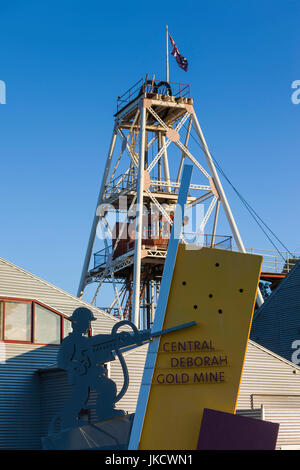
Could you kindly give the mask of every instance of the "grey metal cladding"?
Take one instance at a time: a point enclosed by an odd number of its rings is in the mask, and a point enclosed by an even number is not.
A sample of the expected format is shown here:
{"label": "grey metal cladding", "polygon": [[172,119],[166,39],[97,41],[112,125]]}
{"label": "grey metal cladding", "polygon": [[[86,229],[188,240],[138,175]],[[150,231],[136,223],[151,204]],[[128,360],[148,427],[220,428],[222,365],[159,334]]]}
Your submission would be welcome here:
{"label": "grey metal cladding", "polygon": [[[40,449],[40,437],[47,432],[49,422],[55,413],[61,408],[69,393],[68,385],[62,371],[48,367],[55,364],[58,347],[49,345],[43,346],[25,344],[5,343],[6,362],[0,364],[0,449]],[[300,368],[250,340],[248,346],[238,402],[240,412],[251,409],[251,394],[283,394],[298,395],[300,388]],[[71,295],[0,258],[0,296],[24,298],[34,298],[67,315],[71,314],[76,307],[84,305],[92,309],[99,319],[93,333],[110,332],[115,320],[108,315]],[[299,444],[300,416],[298,411],[292,408],[281,408],[281,403],[274,401],[272,407],[267,399],[265,418],[281,424],[279,435],[279,445]],[[118,405],[132,413],[135,409],[148,345],[126,354],[126,361],[129,369],[130,381],[128,392]],[[257,318],[258,329],[275,341],[279,341],[279,332],[275,327],[274,317],[266,314]],[[123,379],[120,365],[117,359],[110,364],[110,373],[120,389]],[[286,286],[300,286],[300,271],[298,263],[291,273],[296,272],[294,277],[288,276],[284,282]],[[292,315],[286,325],[296,328]],[[262,309],[269,305],[271,310],[270,298]],[[90,405],[95,399],[93,393],[90,398]]]}
{"label": "grey metal cladding", "polygon": [[298,262],[287,276],[256,313],[253,320],[250,336],[251,339],[291,361],[293,350],[291,346],[294,340],[300,339],[300,262]]}
{"label": "grey metal cladding", "polygon": [[[56,363],[58,347],[53,345],[41,346],[31,344],[11,343],[1,343],[1,353],[5,352],[5,358],[1,354],[0,371],[0,449],[18,448],[23,449],[39,449],[41,432],[44,428],[47,411],[40,408],[41,385],[38,376],[35,372],[39,369],[44,369]],[[0,297],[6,297],[35,299],[54,309],[68,316],[78,307],[87,306],[92,310],[97,319],[93,324],[93,334],[110,332],[117,320],[99,309],[91,306],[87,303],[5,260],[0,257]],[[128,408],[133,409],[135,405],[134,398],[136,383],[133,376],[130,392],[128,398]],[[138,366],[140,355],[132,354],[130,362]],[[63,386],[61,400],[67,396],[67,388]],[[113,374],[120,375],[117,364],[113,369]],[[50,387],[50,391],[54,389]]]}
{"label": "grey metal cladding", "polygon": [[248,409],[252,407],[251,402],[251,395],[256,393],[273,394],[285,394],[300,395],[300,368],[287,360],[270,351],[262,346],[250,340],[249,340],[239,394],[237,409]]}
{"label": "grey metal cladding", "polygon": [[10,343],[6,343],[6,362],[0,364],[0,449],[40,449],[40,386],[38,377],[34,375],[37,368],[44,367],[56,361],[57,346],[40,346]]}
{"label": "grey metal cladding", "polygon": [[81,306],[89,307],[98,319],[93,326],[97,332],[100,328],[103,333],[110,332],[112,327],[117,320],[113,317],[102,310],[87,303],[48,282],[5,260],[0,257],[0,297],[11,297],[35,299],[41,302],[65,315],[70,316],[75,309]]}
{"label": "grey metal cladding", "polygon": [[[49,426],[51,419],[61,411],[68,396],[71,390],[67,380],[66,372],[56,368],[40,369],[37,374],[39,378],[41,386],[41,436],[46,436],[48,431]],[[148,344],[136,350],[125,353],[125,358],[129,373],[129,386],[127,391],[123,398],[116,405],[116,409],[124,409],[129,413],[135,412],[142,376]],[[121,366],[118,360],[111,362],[109,366],[110,377],[116,382],[118,390],[122,389],[123,381],[123,375]],[[95,422],[97,418],[94,409],[97,397],[96,393],[92,390],[86,406],[91,408],[90,415],[90,419]]]}

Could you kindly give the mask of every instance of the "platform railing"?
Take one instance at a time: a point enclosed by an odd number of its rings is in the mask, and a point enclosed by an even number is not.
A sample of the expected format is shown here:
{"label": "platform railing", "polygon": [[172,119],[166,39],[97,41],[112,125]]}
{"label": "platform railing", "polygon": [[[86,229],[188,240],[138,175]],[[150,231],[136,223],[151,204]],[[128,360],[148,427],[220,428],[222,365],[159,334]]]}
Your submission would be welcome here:
{"label": "platform railing", "polygon": [[154,74],[152,77],[146,75],[146,77],[140,79],[123,94],[117,98],[117,112],[139,96],[145,93],[153,93],[154,95],[171,96],[175,97],[175,99],[180,98],[190,98],[190,85],[188,84],[176,82],[167,82],[162,80],[156,79]]}
{"label": "platform railing", "polygon": [[[280,252],[282,256],[279,256],[279,253],[275,251],[252,248],[246,248],[247,253],[263,256],[262,272],[266,272],[282,274],[288,274],[295,265],[300,259],[300,252],[294,252],[290,253],[285,251]],[[198,234],[190,232],[183,232],[183,236],[188,243],[195,243],[200,246],[210,247],[230,250],[234,249],[232,245],[232,237],[230,236],[217,235],[213,236],[209,234]],[[105,248],[99,251],[94,254],[94,268],[107,264],[108,259],[108,252],[112,252],[112,244],[107,252]],[[152,246],[155,239],[150,239],[151,247],[149,243],[149,250]],[[147,241],[143,239],[143,243],[147,249]],[[132,250],[134,247],[134,241],[132,241],[130,247]],[[159,247],[158,245],[158,249],[167,249],[167,246]]]}
{"label": "platform railing", "polygon": [[107,313],[112,315],[116,317],[119,317],[120,315],[119,308],[115,307],[99,307],[99,308]]}
{"label": "platform railing", "polygon": [[106,248],[104,248],[95,253],[94,254],[94,269],[107,264],[109,253],[111,253],[112,247],[112,245],[110,245]]}
{"label": "platform railing", "polygon": [[121,175],[119,175],[112,180],[106,188],[106,195],[109,196],[120,192],[129,188],[132,188],[135,184],[136,186],[136,178],[135,174],[130,173],[126,174],[125,173]]}
{"label": "platform railing", "polygon": [[246,248],[246,251],[249,253],[258,255],[263,256],[262,272],[270,272],[288,274],[291,270],[300,259],[300,253],[294,252],[291,253],[286,251],[279,252],[275,251],[267,250],[252,248]]}
{"label": "platform railing", "polygon": [[[136,174],[134,173],[119,175],[109,182],[106,188],[106,194],[107,198],[113,195],[118,194],[123,191],[130,190],[136,186]],[[160,178],[153,176],[151,176],[149,191],[156,193],[177,194],[179,191],[180,183],[174,180],[168,180]],[[205,190],[209,192],[210,188],[208,185],[190,184],[190,190],[201,191]]]}
{"label": "platform railing", "polygon": [[[210,247],[228,250],[232,250],[232,237],[230,236],[203,234],[189,232],[187,233],[183,232],[183,236],[187,243],[194,243],[200,247]],[[143,238],[142,241],[143,249],[160,252],[164,251],[167,252],[168,244],[168,238],[157,238],[153,237],[148,239]],[[113,243],[111,245],[94,253],[94,269],[106,266],[113,248]],[[124,245],[120,246],[121,250],[118,250],[116,257],[123,255],[134,250],[134,240],[130,240],[126,240]]]}

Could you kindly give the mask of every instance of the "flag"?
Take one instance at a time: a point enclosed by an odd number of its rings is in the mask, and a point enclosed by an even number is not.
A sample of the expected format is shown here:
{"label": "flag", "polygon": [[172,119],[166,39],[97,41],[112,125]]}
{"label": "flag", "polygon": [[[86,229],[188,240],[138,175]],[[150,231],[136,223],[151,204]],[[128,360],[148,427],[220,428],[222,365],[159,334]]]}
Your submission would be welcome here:
{"label": "flag", "polygon": [[187,59],[180,54],[178,49],[173,39],[169,33],[169,37],[173,48],[171,52],[180,68],[181,68],[185,71],[189,70],[188,69],[188,63]]}

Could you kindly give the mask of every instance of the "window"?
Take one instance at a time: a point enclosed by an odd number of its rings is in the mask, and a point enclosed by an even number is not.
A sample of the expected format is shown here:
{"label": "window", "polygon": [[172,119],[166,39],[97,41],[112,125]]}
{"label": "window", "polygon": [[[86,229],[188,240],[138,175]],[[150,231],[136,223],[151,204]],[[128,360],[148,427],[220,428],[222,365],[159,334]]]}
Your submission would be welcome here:
{"label": "window", "polygon": [[60,344],[61,340],[61,320],[60,316],[46,308],[38,304],[35,304],[35,316],[34,339],[34,343],[51,344]]}
{"label": "window", "polygon": [[68,318],[60,313],[46,306],[35,300],[0,298],[0,341],[16,342],[40,344],[46,344],[59,345],[72,329],[72,325]]}
{"label": "window", "polygon": [[0,301],[0,340],[3,339],[3,303],[4,302]]}
{"label": "window", "polygon": [[11,302],[6,302],[5,305],[4,335],[4,340],[31,341],[31,303]]}
{"label": "window", "polygon": [[65,318],[64,319],[64,339],[72,330],[72,325],[71,321]]}

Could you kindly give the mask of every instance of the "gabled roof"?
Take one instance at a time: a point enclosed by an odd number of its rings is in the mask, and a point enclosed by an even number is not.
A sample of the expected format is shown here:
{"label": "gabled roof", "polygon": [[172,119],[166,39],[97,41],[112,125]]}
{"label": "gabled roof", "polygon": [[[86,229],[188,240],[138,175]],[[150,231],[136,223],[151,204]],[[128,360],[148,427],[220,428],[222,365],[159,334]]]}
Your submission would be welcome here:
{"label": "gabled roof", "polygon": [[249,344],[250,344],[254,347],[260,350],[276,359],[286,364],[292,368],[297,370],[300,371],[300,366],[297,365],[281,356],[268,349],[261,345],[250,339],[249,340]]}
{"label": "gabled roof", "polygon": [[56,286],[42,279],[20,267],[0,257],[0,297],[26,298],[38,300],[50,307],[68,316],[78,307],[83,306],[91,309],[98,320],[92,323],[93,330],[98,330],[102,332],[110,331],[117,319],[98,308],[84,301]]}
{"label": "gabled roof", "polygon": [[[257,311],[253,319],[254,321],[259,317],[264,314],[265,310],[266,312],[270,306],[277,302],[278,298],[282,296],[285,292],[287,302],[288,300],[288,296],[289,292],[286,293],[285,291],[290,289],[290,287],[294,287],[298,286],[299,288],[298,294],[299,298],[299,304],[300,302],[300,261],[298,261],[286,277],[282,280],[280,284],[264,302],[260,308]],[[279,302],[282,303],[282,300]]]}
{"label": "gabled roof", "polygon": [[297,345],[296,341],[300,341],[300,261],[293,268],[287,276],[258,310],[253,320],[250,336],[253,340],[286,359],[290,360],[297,349]]}

